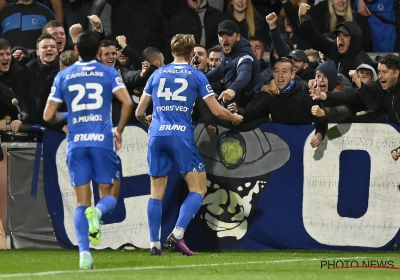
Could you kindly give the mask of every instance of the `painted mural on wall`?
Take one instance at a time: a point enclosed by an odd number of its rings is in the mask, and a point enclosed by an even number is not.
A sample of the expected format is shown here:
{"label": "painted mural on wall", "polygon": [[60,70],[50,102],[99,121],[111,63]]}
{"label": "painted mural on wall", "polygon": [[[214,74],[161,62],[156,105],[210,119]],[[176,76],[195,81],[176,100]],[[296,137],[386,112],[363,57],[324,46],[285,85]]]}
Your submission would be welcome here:
{"label": "painted mural on wall", "polygon": [[[202,125],[195,127],[195,139],[206,165],[208,191],[199,214],[186,230],[185,239],[189,247],[195,250],[209,249],[230,250],[254,250],[299,248],[317,250],[395,250],[400,241],[400,192],[398,186],[400,182],[400,162],[394,162],[389,152],[400,143],[400,127],[386,124],[348,124],[330,125],[327,136],[316,150],[310,147],[309,142],[314,133],[314,126],[295,126],[267,123],[254,130],[246,132],[235,132],[219,127],[219,136],[210,140]],[[149,247],[146,207],[150,192],[146,158],[148,138],[146,128],[139,126],[127,127],[124,133],[124,148],[120,152],[123,168],[120,197],[115,211],[108,217],[104,218],[104,240],[98,248],[118,248],[128,243],[141,248]],[[61,136],[49,131],[44,136],[44,164],[43,173],[46,202],[58,242],[63,247],[76,247],[76,238],[73,232],[73,216],[76,205],[74,192],[70,184],[65,162],[66,144]],[[165,240],[175,225],[181,203],[186,196],[186,186],[176,167],[168,175],[169,179],[163,211],[161,241]]]}
{"label": "painted mural on wall", "polygon": [[206,166],[207,180],[207,193],[203,201],[203,206],[200,211],[200,215],[205,230],[210,238],[218,238],[218,243],[234,243],[243,238],[247,231],[249,225],[248,220],[258,202],[258,198],[263,190],[268,187],[269,173],[279,168],[287,162],[290,156],[289,146],[277,135],[262,131],[258,128],[247,132],[240,132],[232,131],[222,127],[218,127],[219,135],[210,139],[203,124],[199,124],[195,129],[195,140]]}

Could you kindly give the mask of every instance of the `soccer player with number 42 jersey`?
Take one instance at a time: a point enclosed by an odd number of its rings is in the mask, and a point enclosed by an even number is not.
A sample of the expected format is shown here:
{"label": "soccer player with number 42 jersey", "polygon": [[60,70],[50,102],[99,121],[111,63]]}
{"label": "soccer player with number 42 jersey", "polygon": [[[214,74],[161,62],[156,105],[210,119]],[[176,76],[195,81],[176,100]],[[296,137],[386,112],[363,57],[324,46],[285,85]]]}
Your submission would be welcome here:
{"label": "soccer player with number 42 jersey", "polygon": [[[93,269],[93,259],[90,253],[89,242],[96,247],[100,242],[100,218],[115,208],[117,201],[112,194],[113,183],[120,180],[120,162],[116,152],[122,146],[122,133],[132,111],[132,101],[118,72],[113,68],[96,61],[96,55],[100,47],[100,38],[94,31],[84,31],[79,36],[75,47],[81,59],[58,74],[55,79],[43,116],[45,121],[58,122],[68,118],[68,132],[67,139],[68,143],[67,162],[71,180],[71,184],[74,188],[77,200],[77,206],[74,221],[80,255],[80,269]],[[111,116],[111,105],[113,94],[122,102],[121,115],[117,128],[113,131]],[[92,196],[90,185],[92,180],[98,183],[101,198],[95,207],[90,207]],[[66,103],[69,113],[60,113],[56,110],[62,102]]]}
{"label": "soccer player with number 42 jersey", "polygon": [[[180,250],[184,255],[195,255],[186,245],[183,239],[184,233],[189,223],[201,207],[203,198],[206,192],[206,180],[205,167],[194,140],[194,133],[191,121],[191,114],[197,95],[201,95],[213,114],[222,119],[230,121],[239,125],[244,118],[240,115],[232,114],[217,102],[212,89],[203,73],[189,65],[193,55],[193,50],[196,43],[193,35],[178,34],[171,39],[171,48],[174,58],[174,62],[158,69],[151,75],[146,85],[136,112],[137,119],[149,127],[150,138],[148,148],[148,157],[149,173],[151,181],[151,196],[148,202],[148,220],[150,235],[150,255],[162,255],[159,233],[161,225],[162,211],[162,202],[167,184],[167,174],[173,163],[177,164],[189,188],[189,193],[182,205],[176,225],[172,233],[168,236],[167,241],[170,247],[174,247]],[[152,101],[153,103],[153,115],[146,116],[145,111]]]}

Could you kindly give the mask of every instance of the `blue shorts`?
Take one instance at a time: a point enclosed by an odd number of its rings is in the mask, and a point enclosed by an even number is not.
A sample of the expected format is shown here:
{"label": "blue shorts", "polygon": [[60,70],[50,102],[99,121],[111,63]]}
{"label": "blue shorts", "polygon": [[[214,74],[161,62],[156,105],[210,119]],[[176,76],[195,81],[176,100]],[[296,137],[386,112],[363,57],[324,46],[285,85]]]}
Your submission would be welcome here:
{"label": "blue shorts", "polygon": [[205,172],[205,166],[196,145],[194,141],[177,136],[155,136],[150,139],[148,147],[148,156],[147,156],[149,168],[149,176],[166,176],[170,169],[173,163],[177,164],[182,175],[196,170],[199,172]]}
{"label": "blue shorts", "polygon": [[73,186],[80,186],[88,183],[92,180],[98,183],[111,184],[116,180],[120,180],[121,174],[121,162],[115,151],[105,149],[96,147],[88,147],[84,148],[77,148],[67,153],[67,165],[69,169],[71,184]]}

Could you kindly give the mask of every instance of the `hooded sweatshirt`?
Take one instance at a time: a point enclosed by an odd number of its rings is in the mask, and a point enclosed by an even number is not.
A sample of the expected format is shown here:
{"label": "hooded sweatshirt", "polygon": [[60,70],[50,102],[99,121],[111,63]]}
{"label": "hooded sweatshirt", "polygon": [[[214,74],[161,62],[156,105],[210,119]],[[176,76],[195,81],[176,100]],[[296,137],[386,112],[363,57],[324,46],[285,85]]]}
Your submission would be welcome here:
{"label": "hooded sweatshirt", "polygon": [[335,62],[338,72],[350,80],[349,71],[358,68],[356,67],[363,63],[373,66],[372,61],[368,54],[361,49],[362,39],[362,31],[356,22],[345,21],[340,23],[336,26],[336,30],[342,26],[349,32],[351,37],[349,47],[347,53],[341,54],[338,52],[336,39],[333,43],[316,30],[312,22],[308,20],[300,24],[304,33],[306,33],[314,48],[324,53],[327,57]]}
{"label": "hooded sweatshirt", "polygon": [[[322,104],[326,113],[325,117],[325,121],[330,122],[346,122],[350,121],[357,122],[376,122],[380,117],[380,111],[360,118],[355,114],[358,112],[365,111],[367,108],[363,101],[358,95],[356,91],[352,86],[349,80],[343,74],[338,74],[333,61],[328,61],[319,65],[316,69],[321,71],[327,76],[328,82],[328,87],[327,98]],[[372,68],[370,65],[364,64],[368,66]]]}
{"label": "hooded sweatshirt", "polygon": [[357,72],[359,69],[368,69],[372,71],[373,75],[372,80],[375,81],[378,79],[375,69],[371,66],[367,64],[361,63],[363,64],[361,64],[356,68]]}

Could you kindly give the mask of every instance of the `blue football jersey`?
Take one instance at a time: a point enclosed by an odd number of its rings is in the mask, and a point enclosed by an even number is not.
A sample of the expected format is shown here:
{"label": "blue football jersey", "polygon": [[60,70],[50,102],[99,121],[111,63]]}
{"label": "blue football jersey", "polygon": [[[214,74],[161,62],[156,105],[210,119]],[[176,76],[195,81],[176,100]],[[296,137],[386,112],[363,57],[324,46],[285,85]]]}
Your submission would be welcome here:
{"label": "blue football jersey", "polygon": [[114,138],[112,130],[111,110],[113,93],[117,90],[125,87],[121,77],[114,68],[93,60],[89,62],[78,61],[64,70],[59,72],[55,78],[49,99],[58,102],[65,102],[68,109],[68,150],[70,151],[75,148],[88,147],[99,147],[114,150]]}
{"label": "blue football jersey", "polygon": [[152,122],[149,129],[150,137],[157,136],[178,136],[193,140],[193,127],[191,123],[191,116],[193,108],[197,95],[200,94],[204,99],[214,94],[213,90],[204,74],[199,70],[186,63],[171,63],[160,68],[151,75],[144,89],[143,94],[150,95],[153,101],[153,107]]}

